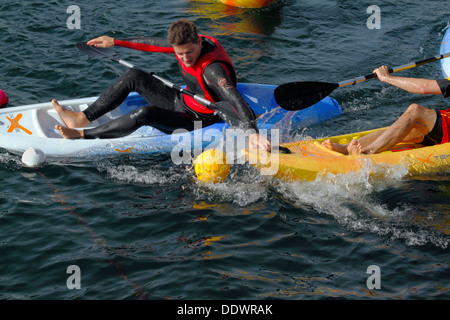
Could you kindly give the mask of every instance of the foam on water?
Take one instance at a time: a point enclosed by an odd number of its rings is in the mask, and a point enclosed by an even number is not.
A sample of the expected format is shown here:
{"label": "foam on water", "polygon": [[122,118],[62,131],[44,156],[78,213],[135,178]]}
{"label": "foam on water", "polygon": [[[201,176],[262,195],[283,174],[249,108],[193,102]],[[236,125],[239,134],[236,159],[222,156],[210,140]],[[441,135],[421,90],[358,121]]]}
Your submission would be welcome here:
{"label": "foam on water", "polygon": [[393,205],[384,201],[377,195],[387,192],[400,190],[404,187],[407,170],[401,166],[377,166],[366,164],[360,172],[340,175],[324,174],[312,182],[277,182],[277,190],[298,206],[307,206],[322,214],[332,216],[341,225],[351,231],[377,234],[386,238],[386,241],[400,240],[411,246],[422,245],[431,243],[439,247],[446,248],[450,242],[441,231],[431,228],[426,224],[420,225],[412,218],[417,214],[417,210],[414,206],[404,203]]}
{"label": "foam on water", "polygon": [[406,199],[397,203],[390,203],[408,188],[408,170],[402,166],[384,166],[366,162],[360,172],[339,175],[323,174],[314,181],[284,182],[269,176],[262,176],[254,168],[247,165],[237,165],[232,168],[230,175],[223,183],[204,183],[197,180],[191,166],[182,167],[178,166],[169,167],[154,165],[150,168],[143,167],[139,164],[131,165],[104,163],[98,166],[99,171],[106,172],[108,178],[116,181],[147,186],[156,185],[171,185],[184,181],[182,188],[191,193],[197,203],[205,202],[224,203],[242,208],[268,199],[274,191],[282,195],[284,199],[293,203],[299,208],[305,208],[333,218],[342,226],[352,232],[372,233],[383,237],[388,242],[396,240],[402,241],[409,246],[418,246],[430,244],[447,249],[449,240],[445,236],[445,227],[441,228],[434,220],[446,220],[441,215],[429,212],[429,220],[418,224],[417,217],[423,215],[413,204],[409,204]]}
{"label": "foam on water", "polygon": [[184,175],[182,172],[177,172],[174,170],[165,170],[152,168],[140,169],[134,166],[130,165],[121,165],[119,166],[108,166],[103,168],[102,170],[105,170],[109,178],[114,180],[123,181],[129,183],[135,183],[148,185],[157,184],[169,184],[183,179]]}
{"label": "foam on water", "polygon": [[266,200],[269,194],[268,185],[260,175],[251,168],[244,166],[236,166],[231,172],[229,177],[222,183],[214,184],[210,183],[206,184],[197,181],[193,191],[197,199],[213,201],[227,202],[242,207],[261,201]]}
{"label": "foam on water", "polygon": [[11,169],[16,169],[22,166],[22,164],[20,158],[11,154],[11,153],[4,152],[0,152],[0,163],[2,166],[3,167]]}

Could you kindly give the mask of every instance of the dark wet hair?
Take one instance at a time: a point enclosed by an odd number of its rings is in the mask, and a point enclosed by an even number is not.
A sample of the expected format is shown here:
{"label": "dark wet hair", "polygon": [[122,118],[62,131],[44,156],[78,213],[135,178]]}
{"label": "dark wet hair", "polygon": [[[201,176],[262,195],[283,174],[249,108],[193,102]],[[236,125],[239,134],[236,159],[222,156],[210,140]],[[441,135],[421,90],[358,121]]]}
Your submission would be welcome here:
{"label": "dark wet hair", "polygon": [[195,24],[191,21],[186,19],[181,19],[171,24],[169,29],[168,34],[167,40],[173,45],[183,45],[189,43],[196,43],[199,37],[197,31]]}

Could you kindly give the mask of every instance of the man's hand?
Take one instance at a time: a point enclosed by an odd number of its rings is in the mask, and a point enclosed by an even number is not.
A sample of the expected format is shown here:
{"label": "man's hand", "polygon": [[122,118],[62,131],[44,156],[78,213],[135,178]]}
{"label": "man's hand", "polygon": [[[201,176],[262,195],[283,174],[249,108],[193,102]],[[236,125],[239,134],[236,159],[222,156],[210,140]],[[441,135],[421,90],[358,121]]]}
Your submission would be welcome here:
{"label": "man's hand", "polygon": [[419,78],[411,78],[407,77],[393,76],[390,74],[387,66],[381,66],[373,71],[381,82],[387,83],[395,86],[411,93],[420,94],[442,94],[441,90],[437,81],[435,80]]}
{"label": "man's hand", "polygon": [[249,148],[258,148],[258,147],[269,152],[271,151],[271,143],[264,137],[256,133],[249,135]]}
{"label": "man's hand", "polygon": [[378,68],[374,69],[373,73],[375,73],[380,81],[383,82],[387,82],[387,80],[390,76],[390,74],[388,70],[388,67],[384,65]]}
{"label": "man's hand", "polygon": [[102,48],[106,48],[114,46],[114,38],[107,36],[102,36],[88,41],[87,44],[93,46]]}

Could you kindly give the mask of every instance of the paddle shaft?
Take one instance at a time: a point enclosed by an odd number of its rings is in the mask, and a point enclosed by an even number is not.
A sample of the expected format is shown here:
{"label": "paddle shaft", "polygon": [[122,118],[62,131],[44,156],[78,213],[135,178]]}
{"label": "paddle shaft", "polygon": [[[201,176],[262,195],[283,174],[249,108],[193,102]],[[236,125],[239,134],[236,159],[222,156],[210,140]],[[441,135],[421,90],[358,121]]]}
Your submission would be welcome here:
{"label": "paddle shaft", "polygon": [[[302,110],[318,102],[330,94],[336,89],[342,87],[355,84],[378,76],[374,73],[368,75],[362,76],[347,80],[342,81],[337,83],[319,82],[304,81],[300,82],[293,82],[282,84],[274,90],[274,98],[281,108],[288,110]],[[446,58],[450,56],[450,51],[437,56],[411,63],[399,66],[388,70],[391,73],[397,72]]]}
{"label": "paddle shaft", "polygon": [[[389,73],[393,73],[413,68],[422,65],[440,60],[446,58],[450,56],[450,52],[446,53],[426,59],[399,66],[389,69]],[[357,83],[362,82],[366,80],[372,79],[377,77],[376,73],[371,73],[371,74],[354,78],[352,79],[342,81],[337,83],[339,87],[343,87],[349,85],[353,85]]]}
{"label": "paddle shaft", "polygon": [[[201,96],[197,95],[190,91],[182,88],[165,79],[158,76],[153,73],[151,73],[152,76],[160,81],[167,86],[176,90],[191,97],[200,103],[201,103],[207,107],[211,107],[213,104],[212,102],[206,99]],[[116,57],[111,57],[110,59],[123,65],[129,68],[134,68],[141,69],[128,62]]]}

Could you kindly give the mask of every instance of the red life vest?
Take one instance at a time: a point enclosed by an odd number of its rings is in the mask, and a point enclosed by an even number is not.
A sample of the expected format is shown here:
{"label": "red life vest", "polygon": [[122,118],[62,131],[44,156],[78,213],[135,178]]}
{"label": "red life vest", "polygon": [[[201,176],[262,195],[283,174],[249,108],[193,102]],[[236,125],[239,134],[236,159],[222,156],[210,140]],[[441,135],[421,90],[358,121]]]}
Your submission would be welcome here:
{"label": "red life vest", "polygon": [[[211,62],[222,62],[227,66],[229,73],[231,79],[236,86],[237,82],[237,79],[233,64],[230,58],[220,43],[215,39],[211,37],[203,35],[199,35],[205,41],[213,46],[213,50],[199,57],[196,63],[191,67],[186,67],[178,58],[181,74],[182,77],[187,89],[197,94],[203,95],[208,100],[215,103],[216,101],[212,94],[207,87],[203,77],[204,70]],[[204,106],[191,97],[186,95],[183,95],[185,103],[194,111],[205,114],[212,114],[214,111]]]}
{"label": "red life vest", "polygon": [[440,110],[441,115],[443,119],[442,120],[443,137],[441,143],[441,144],[445,143],[450,142],[450,109],[446,109],[448,110]]}

